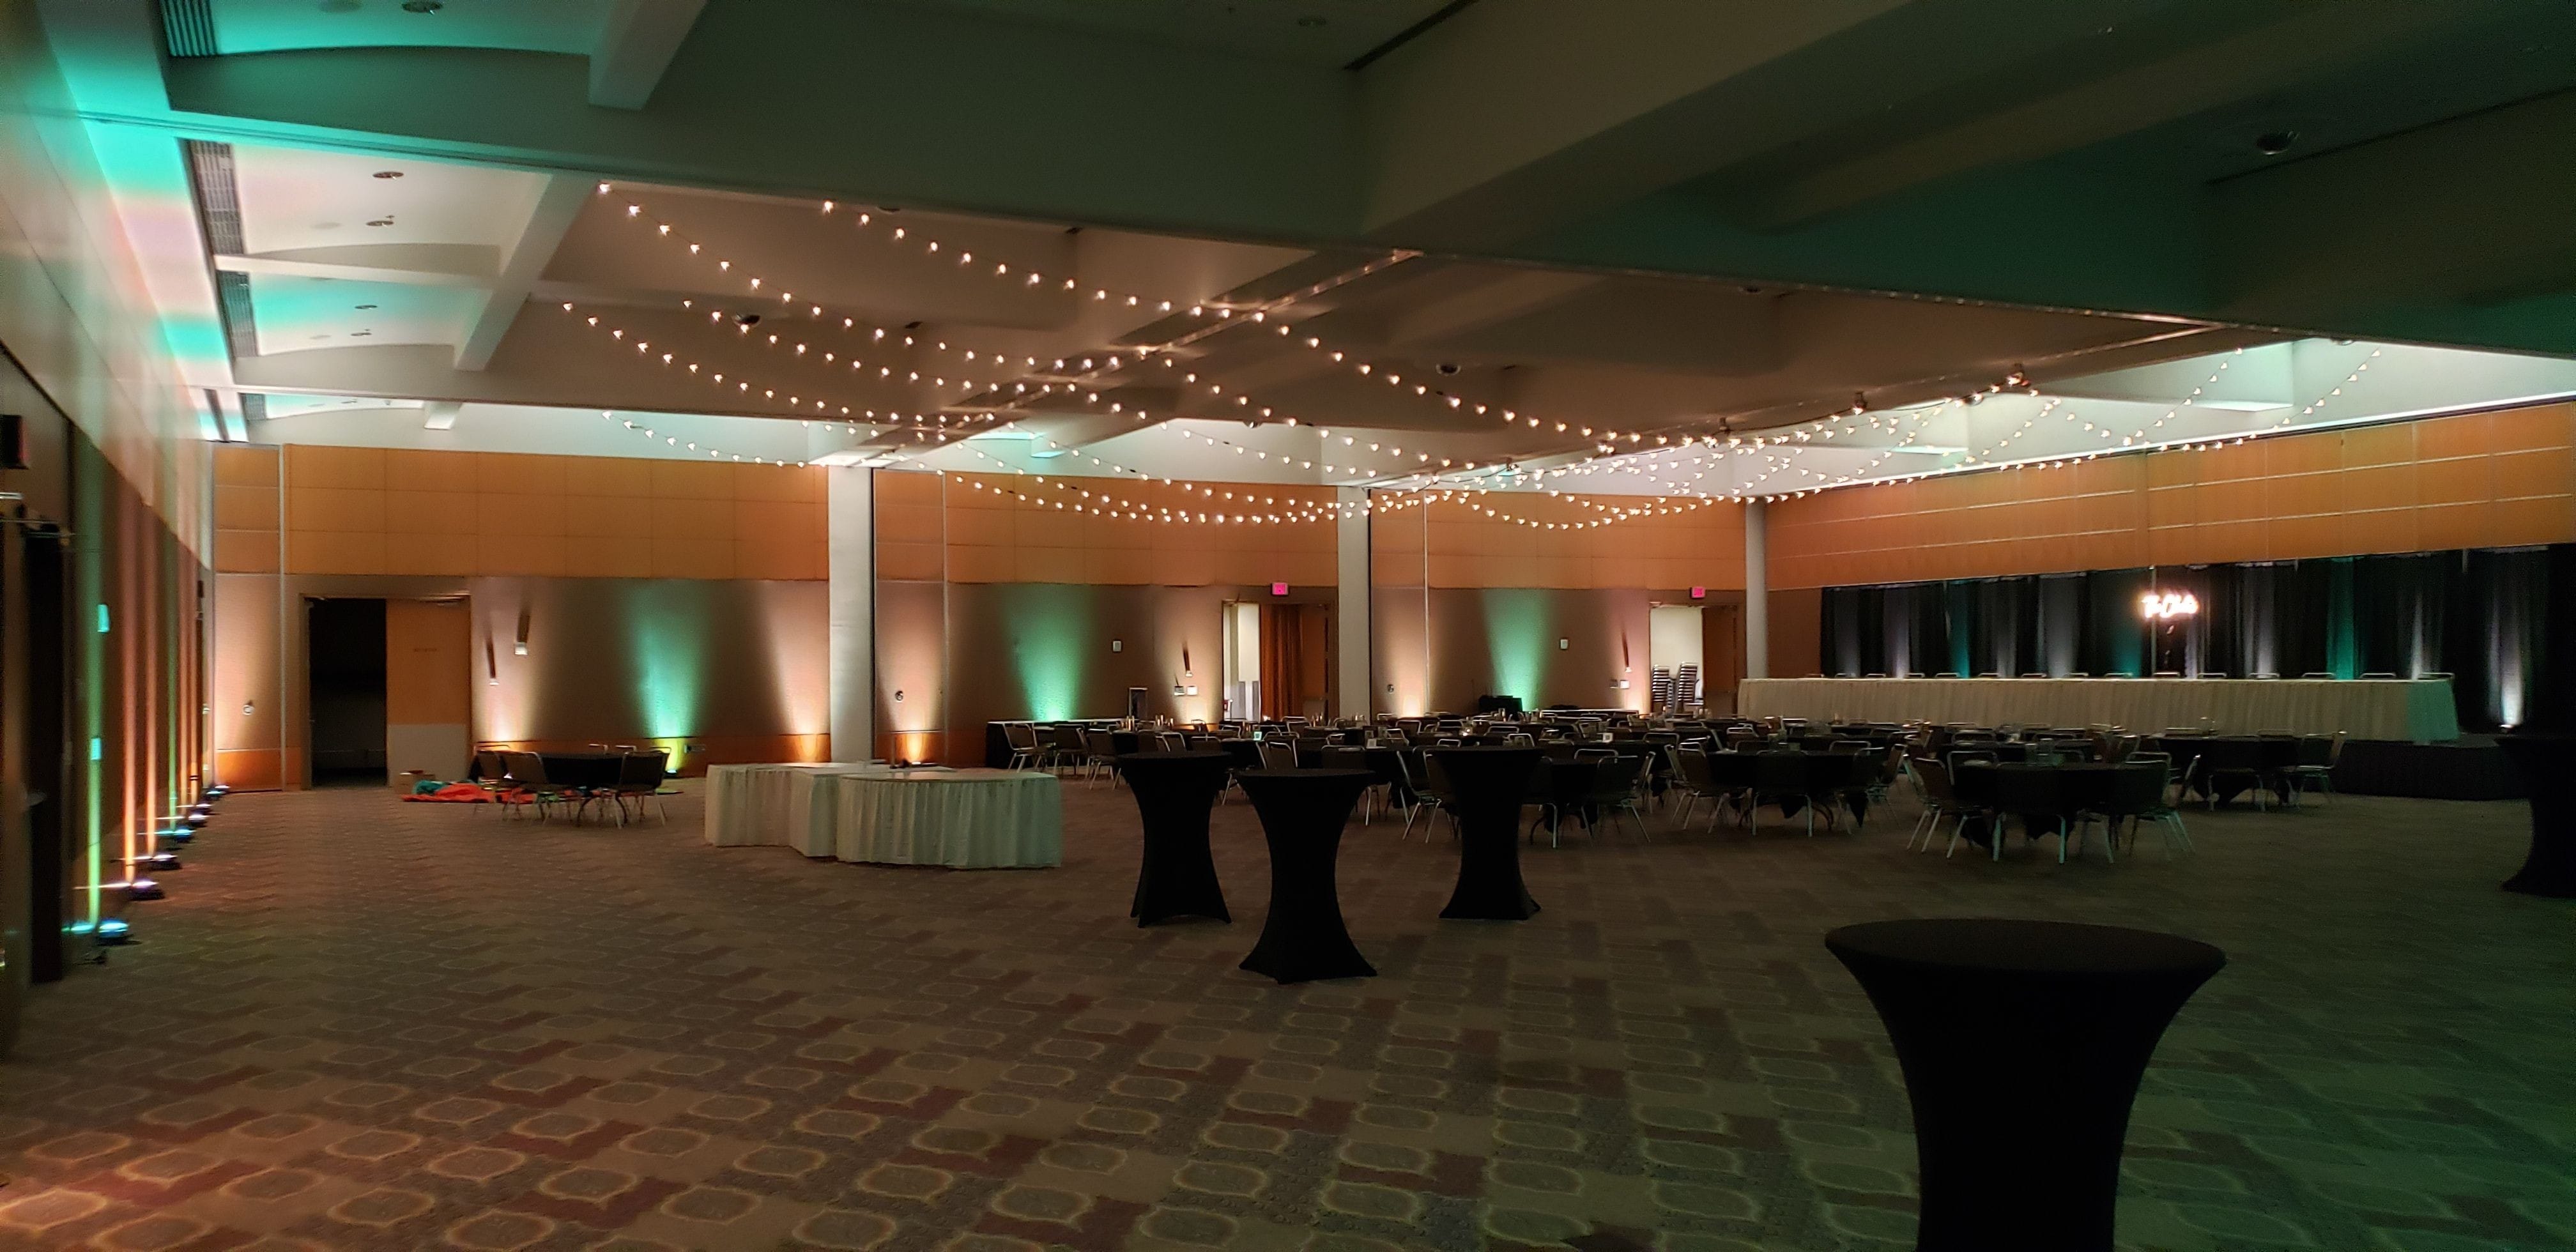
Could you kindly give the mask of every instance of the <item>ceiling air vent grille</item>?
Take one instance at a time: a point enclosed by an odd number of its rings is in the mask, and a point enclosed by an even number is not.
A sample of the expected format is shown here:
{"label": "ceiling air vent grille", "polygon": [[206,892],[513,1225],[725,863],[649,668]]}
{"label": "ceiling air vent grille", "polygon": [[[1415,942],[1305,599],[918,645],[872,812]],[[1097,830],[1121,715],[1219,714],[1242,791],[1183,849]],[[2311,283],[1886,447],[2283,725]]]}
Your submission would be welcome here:
{"label": "ceiling air vent grille", "polygon": [[161,0],[160,8],[168,53],[175,58],[217,56],[219,52],[216,42],[211,0]]}

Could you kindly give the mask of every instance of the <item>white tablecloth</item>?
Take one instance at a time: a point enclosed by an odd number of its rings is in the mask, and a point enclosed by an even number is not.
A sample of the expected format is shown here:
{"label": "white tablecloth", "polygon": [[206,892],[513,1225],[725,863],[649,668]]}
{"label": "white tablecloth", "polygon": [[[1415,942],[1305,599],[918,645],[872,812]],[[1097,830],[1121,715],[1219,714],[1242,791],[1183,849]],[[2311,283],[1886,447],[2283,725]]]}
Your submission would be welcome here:
{"label": "white tablecloth", "polygon": [[708,768],[705,838],[714,846],[785,844],[810,857],[834,855],[832,804],[825,790],[834,778],[884,774],[890,768],[880,763],[854,764],[770,764],[716,765]]}
{"label": "white tablecloth", "polygon": [[785,844],[808,856],[855,861],[971,868],[1057,866],[1062,860],[1061,784],[1046,772],[993,770],[891,770],[883,766],[712,766],[706,840],[714,845]]}
{"label": "white tablecloth", "polygon": [[2351,738],[2435,742],[2458,738],[2459,728],[2449,680],[2071,679],[1883,679],[1744,679],[1738,693],[1739,716],[1865,721],[2082,726],[2107,723],[2145,734],[2166,728],[2210,725],[2223,734],[2277,730],[2316,734],[2346,733]]}

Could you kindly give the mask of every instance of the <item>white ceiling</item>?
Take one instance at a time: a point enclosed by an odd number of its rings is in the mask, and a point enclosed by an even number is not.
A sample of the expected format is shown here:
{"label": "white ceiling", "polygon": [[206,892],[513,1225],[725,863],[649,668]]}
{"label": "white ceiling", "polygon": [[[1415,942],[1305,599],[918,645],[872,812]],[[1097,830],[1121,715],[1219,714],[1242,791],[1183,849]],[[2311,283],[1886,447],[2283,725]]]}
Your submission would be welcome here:
{"label": "white ceiling", "polygon": [[233,149],[245,244],[252,256],[320,248],[371,247],[405,244],[456,244],[501,249],[516,239],[519,225],[546,181],[544,174],[314,149],[237,145]]}

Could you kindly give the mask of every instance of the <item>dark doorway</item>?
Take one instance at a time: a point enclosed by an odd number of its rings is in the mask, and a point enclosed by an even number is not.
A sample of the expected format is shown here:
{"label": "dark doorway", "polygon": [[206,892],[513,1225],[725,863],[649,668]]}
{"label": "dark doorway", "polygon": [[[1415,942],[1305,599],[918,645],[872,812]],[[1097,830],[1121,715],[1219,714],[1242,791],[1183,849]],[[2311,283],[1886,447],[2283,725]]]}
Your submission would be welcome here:
{"label": "dark doorway", "polygon": [[26,814],[31,855],[30,976],[36,982],[60,981],[65,971],[65,923],[75,915],[73,871],[80,861],[70,844],[66,787],[66,677],[72,667],[65,634],[65,574],[62,540],[54,533],[29,528],[20,530],[26,629],[22,758],[26,774]]}
{"label": "dark doorway", "polygon": [[386,603],[381,599],[332,598],[308,600],[309,713],[308,759],[313,787],[386,784]]}

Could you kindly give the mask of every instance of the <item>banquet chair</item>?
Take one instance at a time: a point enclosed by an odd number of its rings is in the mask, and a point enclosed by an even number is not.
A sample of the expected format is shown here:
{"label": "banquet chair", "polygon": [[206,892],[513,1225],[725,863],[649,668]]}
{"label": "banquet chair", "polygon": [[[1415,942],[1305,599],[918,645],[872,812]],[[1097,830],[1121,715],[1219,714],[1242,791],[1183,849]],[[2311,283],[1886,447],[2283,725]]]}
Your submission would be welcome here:
{"label": "banquet chair", "polygon": [[1299,768],[1296,748],[1290,743],[1272,740],[1263,740],[1257,746],[1262,768],[1266,770],[1293,770]]}
{"label": "banquet chair", "polygon": [[[2023,819],[2025,836],[2035,842],[2042,832],[2031,825],[2033,819],[2055,821],[2059,864],[2065,863],[2070,839],[2070,819],[2078,815],[2070,810],[2063,776],[2053,770],[2041,769],[2001,770],[1997,782],[1994,806],[1999,813],[2019,815]],[[2000,860],[2003,827],[1999,819],[1994,826],[1991,859]]]}
{"label": "banquet chair", "polygon": [[1042,753],[1033,724],[1022,722],[1005,722],[1002,727],[1006,742],[1011,750],[1007,768],[1014,770],[1029,769],[1037,763]]}
{"label": "banquet chair", "polygon": [[1107,730],[1083,729],[1078,732],[1083,745],[1081,767],[1087,785],[1094,786],[1104,772],[1110,777],[1114,789],[1118,784],[1119,775],[1115,767],[1117,754],[1114,740]]}
{"label": "banquet chair", "polygon": [[2340,731],[2332,735],[2302,735],[2298,740],[2296,763],[2283,771],[2290,801],[2294,806],[2303,795],[2312,790],[2324,796],[2334,793],[2333,775],[2346,734]]}
{"label": "banquet chair", "polygon": [[[1907,843],[1908,849],[1927,853],[1943,819],[1949,818],[1961,829],[1971,818],[1991,824],[1995,816],[1990,810],[1966,803],[1957,794],[1949,769],[1934,757],[1916,757],[1907,759],[1906,767],[1924,801],[1924,811]],[[1954,831],[1953,847],[1958,834]]]}
{"label": "banquet chair", "polygon": [[1685,827],[1697,804],[1704,800],[1712,804],[1711,829],[1723,813],[1727,802],[1727,792],[1716,783],[1708,752],[1667,746],[1666,750],[1671,756],[1673,771],[1680,784],[1682,807],[1676,819],[1677,825]]}
{"label": "banquet chair", "polygon": [[2123,769],[2115,775],[2110,798],[2097,812],[2106,820],[2106,834],[2116,847],[2120,820],[2128,819],[2133,850],[2138,821],[2155,821],[2163,830],[2169,857],[2193,850],[2179,810],[2166,800],[2171,761],[2162,758],[2145,761],[2132,761],[2133,768]]}
{"label": "banquet chair", "polygon": [[1596,764],[1590,791],[1583,815],[1587,832],[1591,832],[1596,814],[1614,826],[1617,815],[1625,814],[1634,825],[1641,841],[1651,840],[1638,802],[1649,762],[1647,757],[1615,755]]}
{"label": "banquet chair", "polygon": [[1416,816],[1426,809],[1430,814],[1425,825],[1427,843],[1441,815],[1447,814],[1450,818],[1454,838],[1456,833],[1455,792],[1445,766],[1437,756],[1426,754],[1424,779],[1415,789],[1421,801],[1408,813],[1406,824],[1400,838],[1409,834]]}
{"label": "banquet chair", "polygon": [[631,752],[620,758],[617,780],[605,797],[613,805],[619,827],[629,821],[628,804],[633,803],[635,817],[641,817],[649,800],[658,816],[667,825],[667,811],[660,801],[669,758],[667,750]]}
{"label": "banquet chair", "polygon": [[1085,760],[1086,748],[1083,738],[1083,728],[1073,723],[1057,723],[1048,728],[1047,750],[1042,758],[1042,765],[1052,771],[1080,768]]}
{"label": "banquet chair", "polygon": [[533,806],[539,821],[544,820],[550,808],[559,808],[577,804],[579,798],[576,792],[554,786],[547,781],[541,756],[533,752],[515,751],[502,753],[507,769],[507,777],[516,785],[515,790],[528,798],[512,804],[513,809],[520,804]]}

